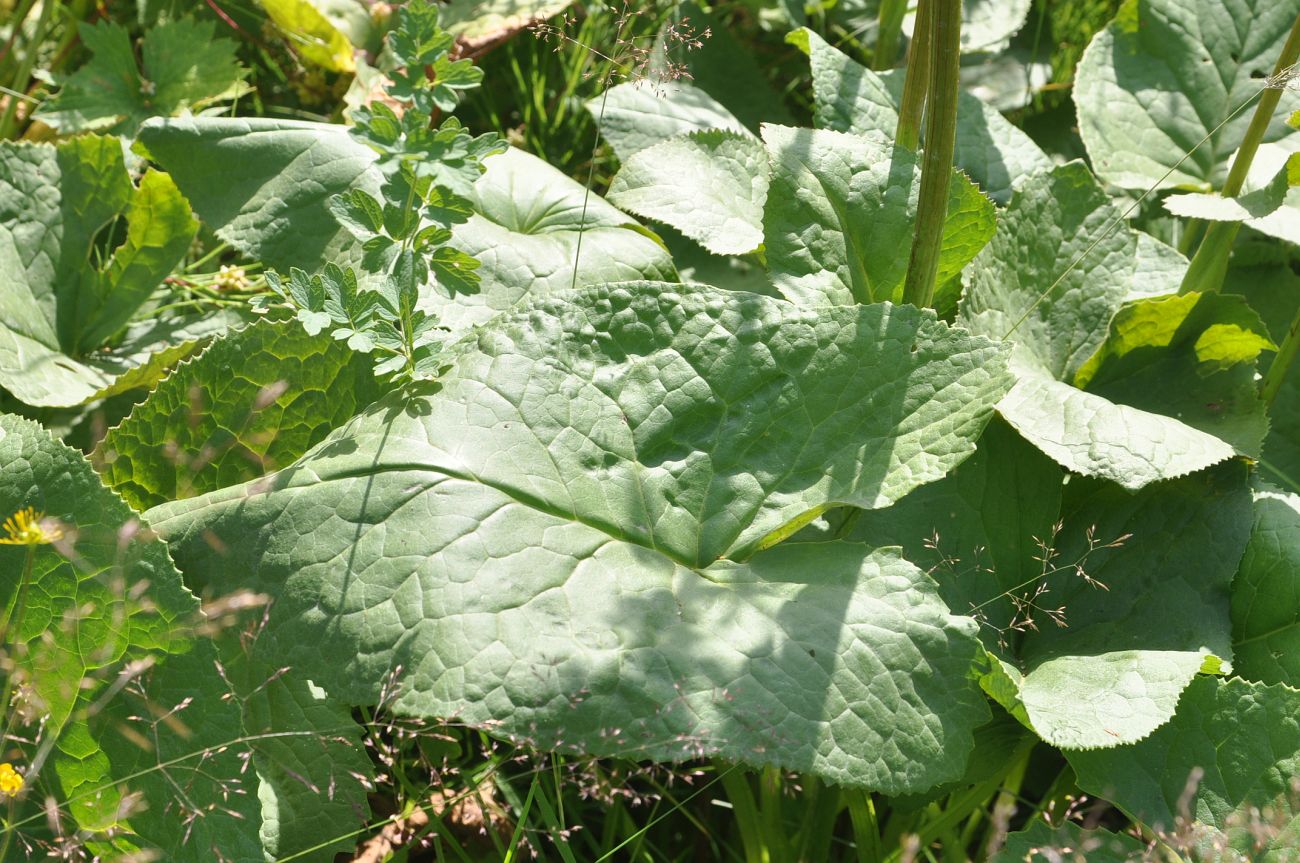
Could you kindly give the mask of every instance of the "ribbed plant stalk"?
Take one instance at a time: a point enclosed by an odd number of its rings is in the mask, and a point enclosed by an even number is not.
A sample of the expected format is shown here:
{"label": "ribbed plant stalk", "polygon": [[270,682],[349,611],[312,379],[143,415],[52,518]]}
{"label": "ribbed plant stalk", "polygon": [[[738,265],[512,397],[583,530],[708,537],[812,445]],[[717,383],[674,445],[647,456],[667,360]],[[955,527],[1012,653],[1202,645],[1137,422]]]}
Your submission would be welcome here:
{"label": "ribbed plant stalk", "polygon": [[872,67],[879,72],[893,68],[897,57],[899,44],[901,40],[902,24],[908,4],[907,0],[882,0],[879,11],[877,41]]}
{"label": "ribbed plant stalk", "polygon": [[925,309],[932,306],[946,216],[956,134],[956,119],[959,87],[961,0],[921,0],[920,19],[929,15],[931,27],[929,84],[926,95],[925,144],[915,231],[904,292],[904,301]]}
{"label": "ribbed plant stalk", "polygon": [[[1226,275],[1230,252],[1241,226],[1241,222],[1215,222],[1209,224],[1180,287],[1180,293],[1199,292],[1205,293],[1219,291]],[[1284,88],[1280,86],[1269,86],[1261,95],[1252,118],[1221,191],[1222,197],[1233,197],[1240,194],[1254,158],[1277,108]],[[1300,57],[1300,16],[1297,17],[1275,66],[1271,80],[1276,82]]]}
{"label": "ribbed plant stalk", "polygon": [[1266,407],[1271,407],[1276,398],[1287,373],[1300,347],[1300,310],[1297,311],[1278,352],[1263,379],[1260,396]]}
{"label": "ribbed plant stalk", "polygon": [[933,7],[931,0],[921,0],[912,41],[909,51],[896,135],[897,144],[916,152],[919,148],[921,127],[930,79],[931,49],[933,23],[931,14]]}

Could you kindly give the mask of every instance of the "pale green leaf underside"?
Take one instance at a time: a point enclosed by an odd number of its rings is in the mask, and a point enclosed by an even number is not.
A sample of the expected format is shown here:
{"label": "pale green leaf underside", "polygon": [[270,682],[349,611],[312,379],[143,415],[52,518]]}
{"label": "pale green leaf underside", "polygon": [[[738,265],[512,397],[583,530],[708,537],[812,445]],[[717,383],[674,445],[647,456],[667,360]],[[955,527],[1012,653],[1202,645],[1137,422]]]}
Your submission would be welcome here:
{"label": "pale green leaf underside", "polygon": [[650,82],[625,82],[586,102],[587,109],[597,121],[602,135],[608,141],[620,160],[626,162],[634,153],[683,133],[713,129],[730,131],[745,135],[750,134],[742,122],[705,91],[685,81],[675,81],[657,85]]}
{"label": "pale green leaf underside", "polygon": [[761,143],[750,136],[720,131],[704,131],[679,136],[630,155],[612,182],[607,197],[612,203],[638,215],[668,224],[716,255],[745,254],[756,251],[763,241],[762,216],[769,186],[767,155]]}
{"label": "pale green leaf underside", "polygon": [[1266,683],[1300,684],[1300,527],[1300,497],[1266,488],[1255,493],[1253,531],[1233,587],[1232,611],[1236,671],[1245,678]]}
{"label": "pale green leaf underside", "polygon": [[[562,301],[542,302],[467,340],[437,394],[379,403],[266,486],[240,487],[155,509],[156,526],[174,539],[188,574],[205,583],[253,573],[281,595],[271,628],[286,660],[345,698],[366,703],[398,664],[407,670],[399,707],[422,715],[447,716],[587,751],[675,758],[708,752],[751,763],[775,763],[878,789],[919,790],[961,772],[972,726],[984,712],[969,672],[979,649],[972,620],[950,616],[927,577],[900,559],[857,543],[793,544],[754,554],[765,540],[836,500],[881,507],[967,457],[1005,384],[1003,351],[908,307],[878,306],[803,310],[756,295],[648,284],[586,291]],[[227,545],[235,560],[211,555],[206,533],[242,538]]]}
{"label": "pale green leaf underside", "polygon": [[1134,491],[1156,481],[1187,475],[1235,456],[1232,445],[1172,418],[1113,402],[1022,367],[1020,378],[999,406],[1001,415],[1042,451],[1073,472],[1108,479]]}
{"label": "pale green leaf underside", "polygon": [[[762,129],[772,173],[764,218],[765,248],[773,282],[786,298],[803,305],[870,303],[902,300],[920,184],[920,171],[916,154],[894,146],[881,134],[864,135],[766,125]],[[949,203],[936,279],[942,296],[935,303],[939,308],[955,304],[955,278],[988,241],[995,229],[994,206],[962,175],[953,172],[949,185]]]}
{"label": "pale green leaf underside", "polygon": [[[791,34],[790,40],[810,56],[815,101],[814,120],[819,128],[858,134],[879,133],[892,137],[896,134],[903,79],[899,71],[881,74],[868,70],[828,44],[814,32],[804,29]],[[963,171],[995,201],[1005,204],[1010,198],[1013,185],[1023,176],[1051,167],[1051,161],[1031,139],[994,109],[970,94],[959,95],[957,135],[953,164]]]}
{"label": "pale green leaf underside", "polygon": [[1184,694],[1173,720],[1136,745],[1101,751],[1067,753],[1083,790],[1103,795],[1125,811],[1157,829],[1172,831],[1179,824],[1182,811],[1228,838],[1234,850],[1254,852],[1249,859],[1285,863],[1300,837],[1294,779],[1300,772],[1300,691],[1281,685],[1268,686],[1244,681],[1203,678],[1194,681]]}
{"label": "pale green leaf underside", "polygon": [[[1261,91],[1300,9],[1300,0],[1127,0],[1114,21],[1096,36],[1081,60],[1074,88],[1081,135],[1095,170],[1103,179],[1127,189],[1188,188],[1201,190],[1222,185],[1233,150],[1242,140],[1254,108],[1236,111]],[[1293,133],[1283,120],[1300,105],[1300,95],[1286,91],[1263,140],[1272,141]],[[1180,160],[1216,128],[1211,140]]]}
{"label": "pale green leaf underside", "polygon": [[1071,655],[1049,660],[1024,676],[1019,693],[1032,727],[1048,742],[1063,749],[1089,749],[1109,747],[1142,739],[1173,716],[1180,694],[1203,666],[1203,658],[1194,652],[1175,651],[1126,650],[1092,656]]}

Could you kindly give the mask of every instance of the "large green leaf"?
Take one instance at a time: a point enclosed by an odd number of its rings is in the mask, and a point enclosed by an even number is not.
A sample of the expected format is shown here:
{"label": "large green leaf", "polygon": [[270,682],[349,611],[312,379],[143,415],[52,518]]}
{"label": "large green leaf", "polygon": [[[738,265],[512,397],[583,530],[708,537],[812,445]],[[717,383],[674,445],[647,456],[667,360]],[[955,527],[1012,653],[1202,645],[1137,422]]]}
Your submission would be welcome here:
{"label": "large green leaf", "polygon": [[610,143],[619,159],[625,161],[635,152],[686,132],[714,129],[749,134],[744,124],[715,99],[704,91],[686,82],[677,81],[657,87],[647,86],[632,82],[623,83],[588,101],[586,107],[598,123],[602,136]]}
{"label": "large green leaf", "polygon": [[102,20],[97,24],[79,23],[78,36],[92,53],[89,62],[59,82],[61,88],[41,105],[34,117],[65,133],[94,129],[130,136],[150,117],[169,116],[201,108],[215,101],[234,98],[247,88],[241,84],[248,71],[238,62],[235,42],[214,36],[215,22],[178,18],[146,29],[139,48],[144,68],[138,68],[128,29],[112,21]]}
{"label": "large green leaf", "polygon": [[250,480],[286,465],[377,398],[380,391],[367,359],[325,335],[308,336],[297,322],[279,323],[264,320],[215,341],[198,357],[182,364],[100,442],[95,455],[105,482],[133,505],[141,509]]}
{"label": "large green leaf", "polygon": [[874,511],[854,511],[837,535],[876,546],[901,545],[908,559],[928,570],[938,583],[941,596],[954,611],[970,614],[980,621],[986,648],[1004,654],[1003,642],[1016,613],[1007,593],[1018,595],[1036,583],[1042,572],[1042,543],[1051,543],[1060,514],[1064,474],[1059,467],[998,419],[988,425],[974,454],[943,479],[918,489],[891,507]]}
{"label": "large green leaf", "polygon": [[[1080,132],[1095,170],[1106,181],[1130,189],[1182,187],[1203,190],[1221,185],[1235,147],[1241,143],[1253,110],[1238,110],[1260,92],[1277,59],[1300,8],[1300,0],[1127,0],[1114,21],[1094,38],[1080,62],[1074,86]],[[1293,134],[1283,119],[1300,105],[1300,96],[1286,91],[1263,140],[1271,141]]]}
{"label": "large green leaf", "polygon": [[[281,659],[350,702],[372,702],[397,666],[405,670],[394,706],[407,712],[452,718],[544,744],[667,759],[711,752],[752,764],[781,764],[831,779],[890,791],[921,790],[964,770],[972,729],[986,715],[970,672],[980,647],[972,620],[951,616],[924,574],[892,553],[849,542],[770,545],[834,502],[883,507],[966,458],[1006,384],[1004,351],[911,307],[869,306],[802,309],[760,296],[712,289],[645,284],[591,290],[534,305],[466,338],[436,393],[386,398],[263,486],[239,487],[153,509],[154,525],[170,537],[188,575],[211,586],[247,579],[278,596],[268,632]],[[228,554],[213,554],[203,536],[221,538]]]}
{"label": "large green leaf", "polygon": [[[211,627],[171,563],[167,548],[123,501],[101,485],[86,459],[28,420],[0,414],[0,513],[8,515],[29,506],[44,512],[43,529],[55,542],[33,546],[30,572],[26,572],[28,546],[0,545],[0,571],[15,577],[0,580],[0,617],[18,680],[28,686],[27,710],[34,712],[25,778],[32,787],[26,821],[45,822],[41,792],[49,792],[97,846],[158,851],[171,861],[207,860],[214,847],[237,859],[263,859],[258,824],[266,831],[271,806],[294,800],[306,810],[308,792],[288,781],[258,780],[247,771],[250,749],[259,774],[295,767],[290,754],[317,758],[304,775],[331,777],[336,799],[313,793],[310,805],[339,828],[362,815],[366,803],[355,778],[368,775],[354,725],[347,716],[311,701],[285,702],[304,685],[274,675],[274,665],[256,665],[240,691],[218,673],[216,645],[199,634]],[[277,838],[275,848],[296,853],[317,844],[328,835]],[[43,770],[37,752],[46,741],[56,744]],[[120,834],[109,842],[98,835],[111,828]],[[221,656],[232,674],[231,653]]]}
{"label": "large green leaf", "polygon": [[1235,669],[1242,677],[1266,683],[1300,684],[1300,560],[1300,497],[1264,488],[1254,494],[1254,523],[1252,535],[1233,585],[1232,605]]}
{"label": "large green leaf", "polygon": [[634,153],[625,162],[611,184],[607,197],[612,203],[638,215],[668,224],[717,255],[743,255],[757,250],[763,241],[762,222],[769,181],[767,155],[761,142],[749,136],[716,130],[683,134]]}
{"label": "large green leaf", "polygon": [[1235,463],[1200,475],[1150,486],[1134,496],[1115,486],[1074,479],[1072,501],[1061,511],[1061,470],[999,423],[989,425],[975,454],[945,479],[920,489],[886,510],[858,513],[837,534],[877,545],[901,544],[907,557],[929,568],[951,608],[977,615],[994,666],[983,682],[992,694],[1047,741],[1067,749],[1112,746],[1142,738],[1172,715],[1180,693],[1199,670],[1217,670],[1231,655],[1227,593],[1250,530],[1244,466]]}
{"label": "large green leaf", "polygon": [[[1172,721],[1139,744],[1101,751],[1067,753],[1082,789],[1105,797],[1154,828],[1171,833],[1180,828],[1208,853],[1216,840],[1248,855],[1244,859],[1281,863],[1292,860],[1300,838],[1300,792],[1294,781],[1300,773],[1300,691],[1285,686],[1203,678],[1193,683],[1184,694]],[[1232,859],[1221,851],[1201,859]]]}
{"label": "large green leaf", "polygon": [[[155,757],[115,731],[125,694],[95,713],[93,725],[86,709],[114,683],[124,664],[166,661],[171,653],[184,651],[199,605],[182,585],[164,544],[142,532],[139,518],[117,497],[103,488],[83,456],[58,442],[33,422],[0,414],[0,512],[9,515],[27,506],[45,513],[47,534],[63,534],[54,544],[33,546],[30,573],[25,570],[29,546],[0,545],[0,570],[13,576],[0,581],[0,608],[4,609],[6,641],[18,663],[16,678],[31,687],[30,706],[43,720],[42,734],[58,742],[45,782],[68,806],[75,819],[88,830],[102,830],[119,825],[126,789],[113,782],[133,772],[122,768],[124,759],[134,766]],[[192,774],[193,764],[179,767],[192,781],[191,798],[199,807],[221,799],[219,780],[238,776],[239,762],[232,757],[214,757],[206,775]],[[159,841],[175,829],[161,811],[131,813],[127,826],[143,842]],[[200,826],[200,838],[208,838],[207,827],[222,822],[233,850],[240,846],[239,816],[256,815],[245,802],[231,801],[232,816],[222,811]],[[166,723],[135,722],[154,746],[172,752],[185,742]],[[130,788],[168,797],[162,771],[142,775]],[[209,664],[203,673],[189,675],[196,688],[220,695],[225,688]],[[216,703],[214,714],[231,716]]]}
{"label": "large green leaf", "polygon": [[[1056,574],[1046,580],[1051,591],[1035,598],[1035,627],[1025,635],[1019,653],[1025,674],[1020,696],[1033,725],[1046,740],[1068,750],[1107,747],[1141,739],[1170,718],[1182,691],[1200,670],[1218,671],[1231,660],[1231,627],[1228,612],[1229,587],[1249,537],[1250,505],[1244,465],[1235,462],[1182,479],[1152,485],[1133,495],[1110,483],[1080,481],[1053,549]],[[1045,609],[1063,608],[1065,626],[1058,625]]]}
{"label": "large green leaf", "polygon": [[[813,81],[815,123],[820,128],[859,134],[878,132],[892,138],[896,132],[904,78],[899,71],[879,74],[864,67],[828,44],[813,31],[804,29],[792,33],[788,39],[809,55]],[[1010,198],[1013,184],[1026,175],[1051,167],[1051,161],[1028,136],[1005,119],[999,112],[968,93],[959,95],[954,164],[974,180],[995,201],[1006,203]]]}
{"label": "large green leaf", "polygon": [[[97,350],[119,333],[160,282],[184,256],[197,228],[185,201],[168,176],[150,171],[134,186],[126,170],[120,143],[116,138],[85,136],[54,145],[0,144],[0,274],[7,285],[0,297],[0,385],[28,404],[51,407],[80,405],[113,385],[117,377],[149,360],[138,345],[127,344],[110,353]],[[97,242],[99,232],[119,216],[126,218],[126,240],[102,263]]]}
{"label": "large green leaf", "polygon": [[[152,158],[173,170],[173,176],[202,219],[230,244],[282,271],[295,266],[314,272],[330,261],[342,264],[360,261],[360,251],[326,205],[332,196],[357,187],[377,196],[382,178],[373,166],[374,152],[350,138],[343,126],[263,119],[235,120],[194,119],[147,123],[139,139]],[[476,215],[455,229],[452,245],[482,260],[476,292],[450,294],[444,286],[429,286],[422,292],[425,309],[438,312],[444,325],[459,328],[484,321],[531,293],[625,279],[675,277],[671,259],[661,243],[627,216],[541,160],[516,149],[485,160],[486,171],[472,189]]]}
{"label": "large green leaf", "polygon": [[315,271],[327,260],[338,260],[352,238],[342,230],[327,206],[329,198],[356,186],[378,196],[381,179],[372,167],[374,152],[349,138],[346,127],[286,120],[190,118],[145,123],[138,136],[139,146],[168,170],[199,216],[219,237],[251,256],[283,271],[293,266]]}
{"label": "large green leaf", "polygon": [[1256,360],[1262,352],[1276,349],[1259,315],[1239,297],[1217,294],[1189,294],[1145,299],[1127,303],[1111,318],[1105,343],[1077,372],[1073,383],[1114,402],[1133,405],[1171,417],[1232,444],[1238,452],[1258,457],[1267,429],[1267,417],[1256,386]]}
{"label": "large green leaf", "polygon": [[486,160],[487,171],[474,186],[472,199],[477,213],[454,231],[453,246],[481,260],[479,290],[473,294],[452,293],[440,285],[424,292],[422,306],[437,313],[441,323],[455,330],[482,323],[526,299],[573,287],[644,278],[675,280],[677,275],[671,258],[661,241],[630,217],[538,157],[515,149]]}
{"label": "large green leaf", "polygon": [[[920,185],[918,155],[892,144],[882,135],[863,136],[831,131],[764,126],[763,133],[772,173],[764,218],[765,248],[774,284],[791,301],[808,305],[865,303],[902,300]],[[994,206],[965,178],[954,171],[949,183],[949,200],[937,277],[936,309],[954,307],[959,289],[956,278],[988,241],[995,229]]]}
{"label": "large green leaf", "polygon": [[1106,478],[1132,489],[1206,468],[1239,452],[1256,454],[1265,423],[1252,392],[1256,355],[1271,344],[1254,314],[1234,299],[1163,296],[1175,291],[1187,262],[1173,250],[1122,224],[1122,217],[1081,162],[1073,162],[1025,179],[1014,195],[991,242],[971,266],[959,319],[975,332],[1015,342],[1017,384],[998,408],[1020,433],[1070,471]]}
{"label": "large green leaf", "polygon": [[1106,325],[1128,292],[1128,285],[1134,280],[1137,261],[1137,232],[1120,223],[1121,216],[1082,162],[1071,163],[1025,178],[999,221],[996,234],[972,268],[962,306],[962,320],[975,330],[995,338],[1013,338],[1022,355],[1057,379],[1068,380],[1104,340]]}

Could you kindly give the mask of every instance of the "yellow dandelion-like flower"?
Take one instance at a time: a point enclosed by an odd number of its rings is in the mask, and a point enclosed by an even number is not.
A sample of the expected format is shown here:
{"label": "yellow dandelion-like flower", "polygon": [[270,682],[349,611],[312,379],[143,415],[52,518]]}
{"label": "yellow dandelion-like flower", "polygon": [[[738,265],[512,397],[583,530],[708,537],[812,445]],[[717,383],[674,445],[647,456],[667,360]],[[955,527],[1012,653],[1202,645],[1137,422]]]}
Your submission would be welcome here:
{"label": "yellow dandelion-like flower", "polygon": [[52,522],[44,522],[44,513],[38,513],[34,508],[28,507],[15,513],[4,522],[2,528],[5,535],[0,536],[0,544],[21,545],[33,546],[52,543],[62,538],[62,531]]}
{"label": "yellow dandelion-like flower", "polygon": [[0,798],[16,796],[22,789],[24,784],[24,778],[10,763],[0,763]]}

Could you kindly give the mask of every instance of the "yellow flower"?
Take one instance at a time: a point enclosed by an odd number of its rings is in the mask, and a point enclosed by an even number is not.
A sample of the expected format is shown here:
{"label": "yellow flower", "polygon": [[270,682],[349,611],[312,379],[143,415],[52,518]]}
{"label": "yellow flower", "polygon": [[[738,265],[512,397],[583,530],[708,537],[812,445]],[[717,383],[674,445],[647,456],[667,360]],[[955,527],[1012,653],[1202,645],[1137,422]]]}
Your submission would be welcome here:
{"label": "yellow flower", "polygon": [[[3,523],[4,536],[0,536],[0,544],[23,545],[31,546],[52,543],[62,538],[62,532],[53,521],[44,521],[44,513],[38,513],[34,508],[28,507],[15,513]],[[4,775],[0,772],[0,782]]]}
{"label": "yellow flower", "polygon": [[24,780],[21,774],[9,763],[0,763],[0,798],[15,796],[23,788]]}

